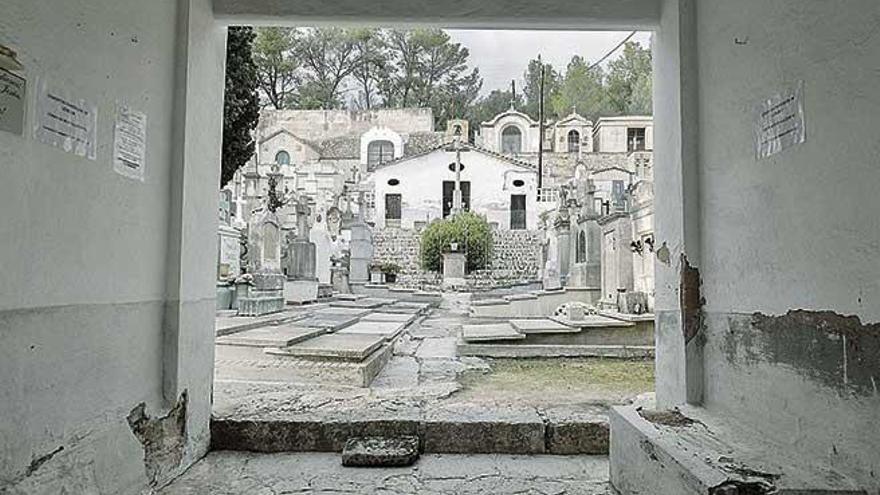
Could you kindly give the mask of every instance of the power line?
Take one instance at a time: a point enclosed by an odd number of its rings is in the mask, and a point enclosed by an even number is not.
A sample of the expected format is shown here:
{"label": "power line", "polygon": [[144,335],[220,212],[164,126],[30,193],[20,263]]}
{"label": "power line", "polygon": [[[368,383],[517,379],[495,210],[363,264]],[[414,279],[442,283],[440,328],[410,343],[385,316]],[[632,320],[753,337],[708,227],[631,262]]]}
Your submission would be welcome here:
{"label": "power line", "polygon": [[587,71],[591,70],[597,67],[627,42],[634,36],[637,34],[637,31],[633,31],[624,39],[617,45],[606,54],[598,61],[588,67]]}

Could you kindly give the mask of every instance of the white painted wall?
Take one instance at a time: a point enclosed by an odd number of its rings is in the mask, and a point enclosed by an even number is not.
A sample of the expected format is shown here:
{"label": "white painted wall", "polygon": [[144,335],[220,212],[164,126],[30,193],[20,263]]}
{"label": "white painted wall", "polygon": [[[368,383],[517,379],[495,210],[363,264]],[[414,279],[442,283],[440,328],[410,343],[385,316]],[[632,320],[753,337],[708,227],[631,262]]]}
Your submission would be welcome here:
{"label": "white painted wall", "polygon": [[598,152],[627,152],[627,128],[645,128],[645,132],[646,150],[653,150],[653,119],[650,117],[625,117],[613,117],[600,119],[596,124],[594,131],[594,149]]}
{"label": "white painted wall", "polygon": [[[739,1],[701,0],[697,10],[699,61],[699,101],[702,261],[703,294],[711,321],[706,352],[706,405],[729,411],[762,433],[796,450],[811,452],[838,468],[855,474],[875,488],[880,470],[878,415],[880,396],[853,392],[845,384],[846,352],[844,346],[832,341],[815,343],[816,354],[803,357],[819,368],[828,358],[817,351],[832,348],[840,367],[839,387],[832,387],[784,363],[765,362],[763,356],[745,370],[725,359],[724,339],[728,331],[723,315],[760,313],[779,314],[798,308],[859,315],[863,322],[880,322],[880,211],[877,122],[880,111],[878,57],[880,53],[880,4],[871,0],[832,2],[817,0]],[[763,100],[800,81],[804,80],[807,142],[768,159],[756,160],[753,141],[755,107]]]}
{"label": "white painted wall", "polygon": [[[385,227],[385,194],[396,193],[402,194],[402,228],[412,228],[414,222],[422,222],[440,218],[442,214],[442,181],[455,181],[455,173],[448,168],[456,159],[453,151],[437,150],[428,154],[411,158],[376,170],[369,179],[374,184],[376,203],[376,225],[380,228]],[[512,194],[526,194],[527,229],[534,229],[537,225],[538,205],[536,199],[537,172],[478,151],[472,150],[461,153],[464,167],[461,173],[461,181],[470,181],[471,206],[470,210],[487,216],[489,222],[497,222],[501,228],[510,228],[510,198]],[[396,186],[389,186],[388,181],[394,178],[401,182]],[[522,180],[525,184],[519,188],[512,184],[516,180]]]}
{"label": "white painted wall", "polygon": [[[38,143],[29,134],[21,138],[0,132],[0,210],[7,212],[0,224],[0,257],[6,289],[0,291],[0,490],[20,493],[140,493],[146,484],[143,447],[130,430],[125,416],[143,401],[150,416],[164,412],[186,389],[189,395],[187,448],[183,468],[207,450],[210,401],[215,266],[220,119],[215,104],[222,95],[223,37],[211,18],[210,2],[203,0],[139,2],[135,0],[42,2],[7,0],[0,18],[0,42],[14,47],[27,70],[30,128],[37,78],[44,78],[74,95],[98,104],[98,160],[90,161]],[[114,106],[121,101],[148,114],[146,179],[143,183],[118,176],[111,167]],[[64,447],[28,477],[29,464],[60,447]],[[197,72],[210,78],[198,88],[204,105],[200,107],[192,89]],[[199,38],[184,36],[191,26],[204,27]],[[187,208],[181,209],[183,184],[187,184]]]}

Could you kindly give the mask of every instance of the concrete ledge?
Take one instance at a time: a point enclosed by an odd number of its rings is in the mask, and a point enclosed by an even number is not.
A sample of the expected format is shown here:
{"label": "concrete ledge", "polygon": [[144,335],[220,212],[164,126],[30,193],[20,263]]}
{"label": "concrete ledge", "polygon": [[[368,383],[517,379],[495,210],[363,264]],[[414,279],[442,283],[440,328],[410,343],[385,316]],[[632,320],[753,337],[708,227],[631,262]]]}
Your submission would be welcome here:
{"label": "concrete ledge", "polygon": [[520,454],[545,454],[545,426],[543,421],[534,410],[490,409],[492,410],[466,408],[444,409],[428,411],[420,427],[424,451],[428,453],[497,453]]}
{"label": "concrete ledge", "polygon": [[320,417],[313,413],[287,418],[211,418],[212,450],[233,450],[263,452],[341,452],[349,438],[368,436],[389,437],[418,436],[421,452],[469,454],[486,453],[575,455],[580,454],[606,455],[608,451],[608,422],[603,410],[596,407],[570,406],[537,411],[530,408],[490,408],[462,405],[455,405],[422,412],[417,409],[405,409],[394,414],[384,414],[380,411],[356,410],[339,411],[328,417]]}
{"label": "concrete ledge", "polygon": [[211,418],[211,450],[229,450],[271,453],[282,452],[341,452],[349,438],[369,436],[409,436],[418,434],[419,422],[414,419],[402,418],[351,420],[332,419],[268,420],[240,420]]}
{"label": "concrete ledge", "polygon": [[491,299],[487,299],[475,301],[471,303],[471,307],[495,306],[502,305],[507,305],[510,303],[506,300],[501,298],[493,298]]}
{"label": "concrete ledge", "polygon": [[838,494],[852,495],[868,493],[830,467],[826,460],[816,458],[811,462],[803,457],[811,453],[800,452],[793,446],[773,445],[749,430],[727,422],[724,418],[695,408],[667,411],[650,411],[631,406],[614,407],[610,413],[611,431],[611,482],[621,495],[652,493],[691,495],[754,494],[798,495],[802,494],[829,495]]}
{"label": "concrete ledge", "polygon": [[462,356],[475,356],[501,358],[528,358],[551,357],[604,357],[628,359],[654,357],[654,346],[626,346],[604,345],[545,345],[523,344],[473,344],[460,342],[457,346],[458,354]]}

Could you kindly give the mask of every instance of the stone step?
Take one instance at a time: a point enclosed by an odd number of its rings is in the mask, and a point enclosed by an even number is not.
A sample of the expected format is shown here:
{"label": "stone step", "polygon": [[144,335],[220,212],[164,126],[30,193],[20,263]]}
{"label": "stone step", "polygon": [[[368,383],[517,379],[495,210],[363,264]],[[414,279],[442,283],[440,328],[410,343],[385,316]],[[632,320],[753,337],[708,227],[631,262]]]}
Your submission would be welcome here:
{"label": "stone step", "polygon": [[408,466],[414,464],[419,456],[419,437],[410,435],[397,437],[354,437],[347,440],[342,452],[342,465],[349,467],[393,467]]}
{"label": "stone step", "polygon": [[607,455],[609,442],[609,429],[604,410],[594,406],[572,406],[546,409],[480,406],[465,404],[455,404],[424,410],[402,411],[346,410],[319,416],[314,413],[287,413],[284,418],[274,414],[264,417],[213,417],[211,423],[212,450],[226,450],[264,452],[342,452],[350,438],[416,436],[422,453],[472,454],[485,453],[576,455],[581,454]]}
{"label": "stone step", "polygon": [[326,358],[353,361],[362,361],[384,344],[385,338],[381,335],[357,334],[348,334],[344,335],[338,333],[334,334],[324,335],[292,345],[283,349],[267,350],[267,352],[277,356],[289,356],[307,358]]}
{"label": "stone step", "polygon": [[526,335],[518,331],[510,323],[497,323],[498,324],[463,325],[462,330],[462,337],[465,342],[473,343],[474,342],[487,342],[517,340],[525,339]]}
{"label": "stone step", "polygon": [[632,495],[648,493],[665,493],[685,495],[760,495],[764,494],[785,495],[851,495],[868,493],[831,467],[826,460],[810,460],[791,446],[772,445],[769,441],[746,428],[738,426],[721,416],[699,408],[686,407],[681,410],[658,411],[632,406],[620,406],[611,411],[611,482],[621,495]]}
{"label": "stone step", "polygon": [[569,326],[554,320],[547,318],[538,318],[536,319],[520,319],[510,320],[510,324],[519,332],[525,334],[564,333],[578,333],[582,328]]}
{"label": "stone step", "polygon": [[270,326],[252,329],[216,338],[217,345],[229,345],[259,347],[286,347],[324,334],[327,330],[323,328],[315,328],[301,327],[294,324],[277,326]]}

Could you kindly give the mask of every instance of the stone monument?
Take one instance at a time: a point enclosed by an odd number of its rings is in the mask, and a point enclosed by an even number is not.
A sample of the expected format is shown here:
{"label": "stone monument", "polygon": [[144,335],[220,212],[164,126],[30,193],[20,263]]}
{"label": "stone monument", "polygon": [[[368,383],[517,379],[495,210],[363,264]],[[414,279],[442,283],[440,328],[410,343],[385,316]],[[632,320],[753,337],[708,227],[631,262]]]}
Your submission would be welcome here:
{"label": "stone monument", "polygon": [[449,251],[443,253],[443,279],[442,284],[444,288],[458,288],[466,286],[465,273],[466,275],[466,257],[465,253],[461,252],[457,243],[452,243]]}
{"label": "stone monument", "polygon": [[369,276],[370,266],[373,256],[373,245],[371,229],[364,219],[365,203],[364,192],[358,193],[358,209],[357,216],[352,223],[350,229],[351,234],[350,247],[350,259],[349,278],[351,283],[356,284],[365,284],[369,282]]}
{"label": "stone monument", "polygon": [[295,198],[296,233],[292,241],[288,244],[287,251],[286,267],[287,279],[284,283],[284,298],[287,303],[298,304],[303,304],[316,301],[318,296],[318,280],[316,276],[316,246],[310,239],[310,233],[309,216],[311,211],[306,202],[305,198]]}
{"label": "stone monument", "polygon": [[285,278],[281,269],[281,226],[276,210],[284,203],[278,199],[276,188],[278,179],[281,175],[276,168],[269,175],[269,193],[264,207],[254,213],[248,226],[248,244],[247,248],[248,258],[248,283],[246,293],[238,298],[238,315],[243,316],[258,316],[284,310],[283,286]]}

